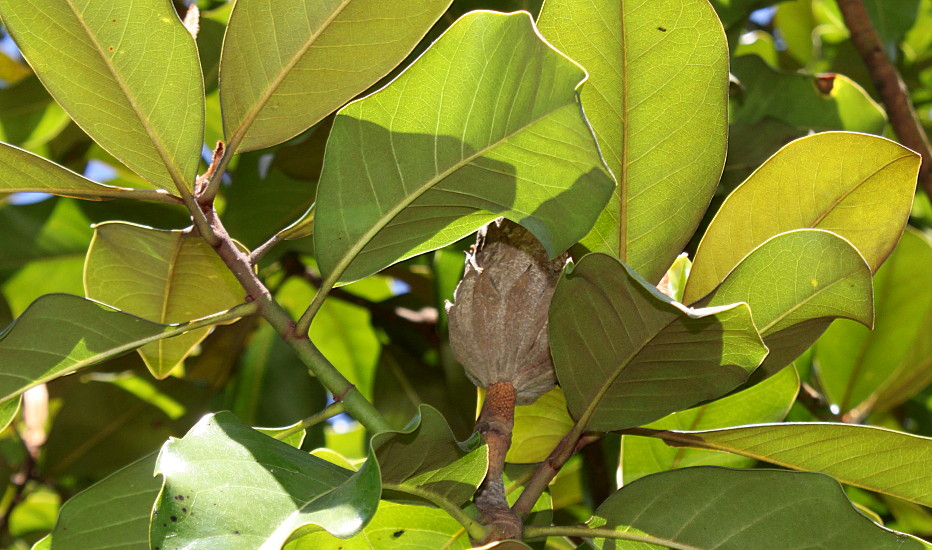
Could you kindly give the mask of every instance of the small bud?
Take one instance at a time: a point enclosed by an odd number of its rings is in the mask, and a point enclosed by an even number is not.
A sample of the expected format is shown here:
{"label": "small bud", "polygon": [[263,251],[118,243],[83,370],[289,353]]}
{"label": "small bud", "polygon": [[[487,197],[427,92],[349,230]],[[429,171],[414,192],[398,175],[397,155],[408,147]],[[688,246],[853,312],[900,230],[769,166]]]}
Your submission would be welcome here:
{"label": "small bud", "polygon": [[453,304],[447,304],[451,345],[456,358],[463,364],[470,379],[478,386],[486,388],[495,384],[509,382],[517,391],[517,404],[529,404],[551,389],[556,381],[548,343],[547,328],[549,307],[554,288],[569,255],[565,253],[551,261],[539,241],[523,227],[507,220],[497,220],[479,231],[476,245],[468,252],[465,273],[455,292]]}

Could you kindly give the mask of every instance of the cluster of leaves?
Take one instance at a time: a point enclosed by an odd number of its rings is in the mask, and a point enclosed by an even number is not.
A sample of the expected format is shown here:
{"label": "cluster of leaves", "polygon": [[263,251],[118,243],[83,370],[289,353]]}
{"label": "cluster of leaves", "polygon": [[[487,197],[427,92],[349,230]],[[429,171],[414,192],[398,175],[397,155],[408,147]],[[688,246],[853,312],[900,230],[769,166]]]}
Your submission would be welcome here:
{"label": "cluster of leaves", "polygon": [[[3,545],[13,548],[468,548],[486,533],[469,501],[487,473],[488,452],[472,434],[477,395],[450,350],[443,303],[453,297],[471,232],[502,215],[524,226],[554,255],[569,249],[575,259],[557,283],[548,330],[559,387],[516,412],[505,491],[525,520],[524,541],[498,544],[500,548],[780,548],[928,548],[932,522],[932,393],[932,287],[921,282],[932,269],[932,206],[915,193],[919,156],[881,135],[892,135],[833,0],[795,0],[764,9],[763,0],[547,0],[543,3],[512,0],[249,0],[200,2],[201,14],[165,0],[0,0],[0,19],[19,49],[0,56],[0,235],[0,390]],[[932,99],[932,0],[865,2],[925,117]]]}

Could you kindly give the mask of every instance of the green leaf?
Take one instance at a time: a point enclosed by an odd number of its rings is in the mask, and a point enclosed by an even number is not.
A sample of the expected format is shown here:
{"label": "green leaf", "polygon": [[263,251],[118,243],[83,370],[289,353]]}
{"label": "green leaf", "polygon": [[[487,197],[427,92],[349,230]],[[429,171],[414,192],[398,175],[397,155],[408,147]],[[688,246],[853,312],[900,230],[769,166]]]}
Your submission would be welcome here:
{"label": "green leaf", "polygon": [[169,326],[158,324],[120,311],[95,301],[64,294],[45,295],[34,302],[17,320],[0,334],[0,402],[17,396],[29,388],[123,354],[154,341],[179,334],[197,327],[198,323]]}
{"label": "green leaf", "polygon": [[752,124],[768,117],[784,121],[801,131],[845,130],[878,134],[882,133],[887,118],[881,106],[857,83],[844,75],[836,74],[811,75],[778,71],[769,67],[758,56],[743,56],[733,60],[732,71],[740,81],[742,89],[741,99],[733,114],[732,124]]}
{"label": "green leaf", "polygon": [[153,453],[123,468],[68,500],[61,508],[56,526],[52,533],[51,550],[86,550],[92,548],[106,548],[116,550],[149,550],[149,523],[154,503],[159,494],[161,483],[153,474],[157,454]]}
{"label": "green leaf", "polygon": [[[599,507],[590,525],[654,536],[690,550],[804,550],[813,548],[863,550],[922,550],[926,546],[918,540],[886,529],[872,522],[855,510],[837,482],[830,477],[818,474],[765,470],[734,470],[711,467],[700,467],[666,472],[646,477],[622,488]],[[603,549],[628,547],[605,539],[596,539],[596,547]]]}
{"label": "green leaf", "polygon": [[882,135],[887,118],[883,110],[859,84],[844,75],[832,73],[814,75],[779,71],[769,68],[758,56],[744,55],[733,60],[731,70],[740,82],[740,90],[732,102],[731,121],[728,156],[722,180],[729,190],[737,186],[765,161],[788,142],[815,132],[841,130]]}
{"label": "green leaf", "polygon": [[0,251],[0,278],[4,278],[27,265],[41,261],[51,261],[69,259],[80,259],[85,255],[93,233],[89,226],[91,222],[77,206],[76,201],[65,199],[52,198],[35,204],[21,205],[6,205],[0,208],[0,233],[5,239]]}
{"label": "green leaf", "polygon": [[286,545],[283,550],[423,550],[430,549],[465,550],[473,547],[462,526],[442,510],[420,506],[399,504],[382,500],[373,519],[365,528],[360,535],[348,540],[340,540],[324,532],[314,533],[300,538]]}
{"label": "green leaf", "polygon": [[6,429],[5,428],[11,424],[20,410],[22,402],[22,398],[6,400],[0,403],[0,432]]}
{"label": "green leaf", "polygon": [[610,168],[619,184],[592,232],[582,241],[590,250],[618,256],[650,282],[656,283],[692,236],[719,181],[725,161],[727,126],[728,52],[724,30],[707,0],[656,0],[649,2],[598,0],[546,0],[539,21],[542,34],[558,48],[586,68],[592,80],[581,91],[581,100]]}
{"label": "green leaf", "polygon": [[696,254],[684,297],[686,303],[692,303],[710,293],[749,252],[773,236],[793,229],[818,228],[834,232],[852,243],[863,256],[874,272],[892,251],[906,223],[915,189],[920,158],[913,152],[891,141],[876,136],[842,132],[825,132],[796,140],[780,150],[755,172],[726,199],[705,233]]}
{"label": "green leaf", "polygon": [[[776,422],[782,421],[795,401],[799,386],[799,377],[793,367],[783,370],[778,374],[750,388],[702,406],[672,414],[645,427],[660,430],[707,430],[755,423]],[[671,447],[656,439],[625,435],[622,439],[622,476],[624,485],[650,474],[663,471],[701,465],[737,467],[751,467],[754,459],[726,453],[678,447]]]}
{"label": "green leaf", "polygon": [[93,200],[100,200],[106,198],[115,198],[132,190],[99,184],[83,177],[57,164],[19,148],[0,143],[0,171],[5,175],[0,182],[0,194],[19,192],[40,192]]}
{"label": "green leaf", "polygon": [[5,0],[0,3],[0,17],[26,58],[55,99],[90,136],[122,162],[154,185],[172,191],[179,186],[192,187],[199,163],[204,123],[204,89],[195,43],[178,18],[171,2],[167,0],[117,0],[101,5],[89,0]]}
{"label": "green leaf", "polygon": [[264,148],[283,142],[308,128],[375,83],[403,60],[450,5],[453,0],[408,0],[401,2],[378,0],[330,0],[314,2],[303,0],[246,0],[235,4],[224,41],[221,61],[220,84],[225,136],[233,148],[240,152]]}
{"label": "green leaf", "polygon": [[156,473],[164,476],[164,485],[152,520],[151,543],[153,547],[194,548],[208,540],[210,547],[231,549],[280,548],[297,529],[315,524],[343,539],[359,533],[376,511],[380,492],[378,463],[371,458],[359,472],[352,472],[310,455],[249,428],[229,412],[206,416],[181,439],[171,439],[163,447],[156,465]]}
{"label": "green leaf", "polygon": [[556,373],[566,396],[570,412],[585,430],[611,431],[641,425],[722,395],[744,382],[768,353],[752,322],[750,309],[744,304],[698,309],[688,308],[660,293],[619,260],[603,254],[589,254],[558,282],[551,305],[549,334]]}
{"label": "green leaf", "polygon": [[[88,251],[85,266],[85,291],[87,296],[146,319],[163,324],[184,322],[229,309],[243,301],[244,292],[240,284],[209,244],[199,237],[183,231],[165,231],[118,222],[97,225],[94,238]],[[209,333],[211,327],[205,327],[172,339],[161,340],[140,349],[140,353],[153,375],[159,379],[168,376]]]}
{"label": "green leaf", "polygon": [[[0,91],[0,141],[34,151],[61,133],[70,122],[70,118],[51,98],[39,80],[27,70],[29,77],[15,83],[1,76],[11,87]],[[0,58],[0,65],[10,60],[3,54]]]}
{"label": "green leaf", "polygon": [[410,500],[409,495],[432,501],[440,498],[457,507],[470,499],[485,476],[488,466],[487,448],[483,445],[468,445],[457,442],[444,417],[435,409],[427,405],[421,405],[415,421],[405,431],[380,433],[373,436],[371,445],[379,462],[384,490],[401,493]]}
{"label": "green leaf", "polygon": [[515,409],[512,442],[505,460],[510,463],[532,463],[543,462],[573,426],[573,421],[567,410],[566,399],[560,387],[555,387],[531,404],[518,406]]}
{"label": "green leaf", "polygon": [[843,414],[867,402],[876,410],[886,410],[903,402],[932,382],[932,288],[925,281],[928,273],[932,272],[932,246],[927,237],[915,230],[907,229],[891,256],[874,277],[876,319],[872,331],[851,322],[836,322],[818,342],[815,349],[820,385],[831,402],[838,405]]}
{"label": "green leaf", "polygon": [[932,504],[932,439],[880,428],[859,425],[822,423],[785,423],[691,432],[664,432],[656,435],[671,444],[729,452],[757,459],[788,468],[826,473],[845,483],[928,506]]}
{"label": "green leaf", "polygon": [[500,215],[529,227],[552,256],[569,247],[587,232],[613,189],[577,100],[577,88],[585,78],[585,72],[539,38],[527,13],[474,12],[459,19],[435,44],[385,89],[342,108],[333,125],[318,190],[314,235],[318,262],[325,279],[335,283],[358,280],[402,259],[452,243]]}
{"label": "green leaf", "polygon": [[697,304],[704,306],[717,306],[745,301],[750,307],[754,321],[770,352],[754,378],[768,377],[791,362],[814,343],[825,328],[836,318],[852,319],[870,328],[873,322],[873,305],[870,267],[855,248],[847,241],[828,231],[805,229],[783,233],[771,238],[747,255],[712,293]]}

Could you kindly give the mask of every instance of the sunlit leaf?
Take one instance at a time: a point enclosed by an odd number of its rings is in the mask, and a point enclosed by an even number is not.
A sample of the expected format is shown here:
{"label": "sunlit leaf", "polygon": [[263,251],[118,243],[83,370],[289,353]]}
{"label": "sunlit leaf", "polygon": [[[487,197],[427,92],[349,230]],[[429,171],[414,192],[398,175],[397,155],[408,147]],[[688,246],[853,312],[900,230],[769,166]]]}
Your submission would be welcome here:
{"label": "sunlit leaf", "polygon": [[516,406],[512,439],[512,443],[505,460],[510,463],[534,463],[544,461],[559,442],[572,429],[573,421],[567,410],[566,399],[560,387],[555,387],[532,403],[533,404]]}
{"label": "sunlit leaf", "polygon": [[773,374],[791,362],[811,345],[835,318],[853,319],[868,327],[873,324],[873,305],[870,267],[855,248],[847,241],[828,231],[805,229],[783,233],[771,238],[747,255],[712,293],[698,303],[704,306],[718,306],[743,301],[750,306],[755,323],[771,353],[753,377],[759,379]]}
{"label": "sunlit leaf", "polygon": [[0,17],[26,58],[55,99],[89,135],[129,167],[153,184],[171,191],[179,186],[192,187],[200,157],[204,121],[203,84],[195,43],[181,23],[171,2],[167,0],[117,0],[101,4],[90,0],[4,0],[0,5]]}
{"label": "sunlit leaf", "polygon": [[743,383],[767,353],[751,319],[750,309],[744,304],[698,309],[688,308],[662,294],[618,260],[604,254],[589,254],[559,280],[551,305],[549,332],[554,364],[571,413],[587,430],[611,431],[640,425],[693,406],[702,401],[719,397]]}
{"label": "sunlit leaf", "polygon": [[831,231],[852,242],[874,272],[893,249],[906,223],[916,184],[916,176],[920,160],[916,154],[894,142],[876,136],[842,132],[825,132],[794,141],[775,154],[728,197],[706,231],[696,253],[684,297],[685,303],[692,303],[712,291],[741,260],[756,247],[777,234],[795,229],[817,228]]}
{"label": "sunlit leaf", "polygon": [[476,11],[457,20],[432,47],[386,88],[339,111],[332,129],[318,191],[314,232],[317,257],[323,276],[345,282],[357,280],[402,259],[454,242],[500,215],[529,227],[552,255],[561,252],[586,234],[614,185],[604,171],[592,134],[581,114],[576,91],[586,73],[539,38],[527,13],[503,14]]}
{"label": "sunlit leaf", "polygon": [[880,428],[858,425],[822,423],[783,423],[691,432],[666,432],[656,435],[671,444],[730,452],[757,459],[788,468],[826,473],[845,483],[929,506],[932,502],[932,439]]}
{"label": "sunlit leaf", "polygon": [[650,282],[657,282],[693,234],[717,185],[725,159],[727,127],[728,53],[725,35],[713,9],[706,0],[656,0],[648,2],[605,0],[546,0],[539,21],[542,34],[558,48],[586,68],[592,79],[582,90],[581,99],[610,169],[618,180],[616,191],[589,236],[582,242],[591,250],[618,256]]}
{"label": "sunlit leaf", "polygon": [[161,450],[155,470],[165,478],[152,520],[151,543],[153,547],[194,548],[208,540],[211,546],[237,550],[281,547],[298,528],[315,524],[344,539],[359,533],[375,513],[380,492],[378,463],[371,459],[356,473],[333,465],[249,428],[228,412],[206,416],[181,439],[171,439]]}
{"label": "sunlit leaf", "polygon": [[[182,231],[165,231],[113,221],[96,226],[95,236],[88,251],[85,267],[85,291],[87,296],[149,320],[163,324],[183,322],[226,310],[244,301],[245,291],[211,246],[199,237]],[[206,327],[172,339],[160,340],[139,350],[154,377],[163,378],[179,365],[195,346],[207,336],[211,328]]]}
{"label": "sunlit leaf", "polygon": [[[827,475],[767,470],[734,470],[710,467],[699,467],[671,471],[642,478],[621,489],[598,508],[590,525],[654,536],[693,550],[805,550],[813,548],[891,550],[922,550],[926,546],[918,540],[880,527],[856,511],[837,482]],[[596,539],[596,547],[602,549],[624,548],[619,541]]]}
{"label": "sunlit leaf", "polygon": [[873,331],[851,322],[838,322],[830,328],[817,343],[816,354],[820,384],[828,398],[845,413],[869,399],[878,410],[888,409],[906,400],[932,381],[932,288],[926,278],[932,270],[932,245],[927,237],[914,230],[907,230],[896,249],[874,278],[876,318]]}
{"label": "sunlit leaf", "polygon": [[[675,413],[645,427],[661,430],[705,430],[749,424],[782,421],[793,404],[799,389],[799,379],[794,368],[787,368],[776,375],[756,385],[737,393],[702,406]],[[656,439],[624,435],[622,453],[622,478],[625,485],[637,479],[656,472],[701,465],[737,467],[750,467],[755,463],[753,459],[733,454],[679,447],[671,447]]]}
{"label": "sunlit leaf", "polygon": [[375,83],[403,60],[449,6],[453,0],[406,0],[402,2],[379,0],[246,0],[235,4],[223,45],[220,80],[225,136],[241,152],[270,146],[283,142],[308,128]]}

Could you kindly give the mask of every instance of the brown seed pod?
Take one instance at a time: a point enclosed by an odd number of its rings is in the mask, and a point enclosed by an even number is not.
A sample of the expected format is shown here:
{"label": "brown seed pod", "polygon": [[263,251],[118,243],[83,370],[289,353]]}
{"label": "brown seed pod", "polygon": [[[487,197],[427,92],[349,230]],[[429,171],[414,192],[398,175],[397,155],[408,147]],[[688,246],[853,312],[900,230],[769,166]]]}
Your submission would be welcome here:
{"label": "brown seed pod", "polygon": [[549,307],[554,288],[568,257],[566,252],[551,261],[538,240],[524,227],[501,218],[480,230],[476,244],[467,256],[465,273],[454,294],[454,304],[447,304],[451,345],[456,358],[463,364],[470,379],[478,386],[486,388],[494,384],[508,382],[517,390],[517,404],[529,404],[551,389],[556,381],[548,344],[547,327]]}

